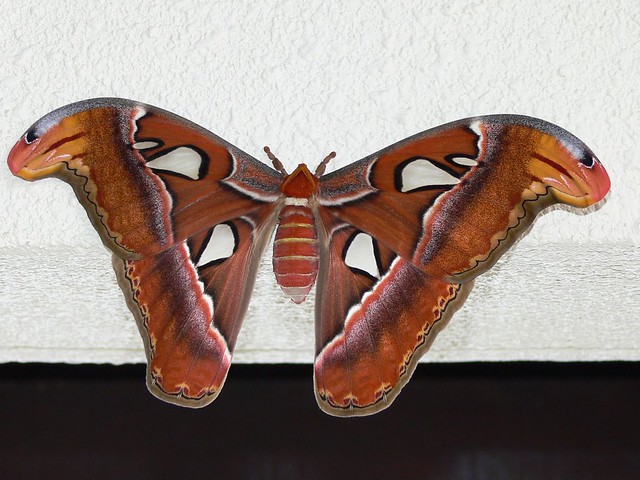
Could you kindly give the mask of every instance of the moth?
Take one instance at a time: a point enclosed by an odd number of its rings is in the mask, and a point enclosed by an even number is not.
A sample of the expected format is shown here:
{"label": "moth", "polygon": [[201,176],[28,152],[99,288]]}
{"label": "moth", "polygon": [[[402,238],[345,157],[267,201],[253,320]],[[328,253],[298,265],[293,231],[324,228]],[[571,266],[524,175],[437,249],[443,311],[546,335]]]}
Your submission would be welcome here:
{"label": "moth", "polygon": [[584,143],[564,129],[542,120],[518,115],[488,115],[456,121],[419,133],[329,174],[323,172],[333,153],[320,162],[314,173],[303,163],[290,174],[267,148],[273,169],[203,128],[170,112],[129,99],[99,98],[67,105],[46,115],[27,130],[10,152],[8,166],[15,175],[30,180],[53,176],[71,184],[103,242],[112,253],[117,279],[143,338],[148,361],[147,384],[152,393],[163,400],[188,407],[200,407],[213,402],[224,384],[240,327],[247,310],[259,261],[274,231],[273,266],[277,282],[289,298],[299,304],[316,285],[314,390],[321,410],[341,416],[372,414],[389,406],[410,378],[418,361],[468,295],[477,276],[488,270],[528,227],[539,212],[557,203],[584,209],[601,201],[610,189],[610,180],[602,164]]}

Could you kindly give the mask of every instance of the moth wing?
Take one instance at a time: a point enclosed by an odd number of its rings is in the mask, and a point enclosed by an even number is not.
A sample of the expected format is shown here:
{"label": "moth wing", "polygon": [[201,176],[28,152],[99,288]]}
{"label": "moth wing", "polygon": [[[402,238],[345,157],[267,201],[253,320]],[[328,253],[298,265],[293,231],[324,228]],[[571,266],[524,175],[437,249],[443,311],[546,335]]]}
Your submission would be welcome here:
{"label": "moth wing", "polygon": [[[389,406],[412,375],[419,359],[428,349],[435,337],[465,300],[473,285],[472,281],[465,284],[452,283],[429,276],[365,233],[349,225],[324,219],[331,226],[328,247],[321,257],[316,296],[316,356],[314,368],[314,378],[316,397],[321,410],[336,416],[355,416],[372,414]],[[352,249],[365,250],[365,255],[351,256]]]}
{"label": "moth wing", "polygon": [[273,214],[266,209],[259,214],[272,218],[259,218],[254,214],[227,221],[155,255],[136,260],[124,260],[114,255],[114,267],[129,307],[136,319],[144,342],[148,362],[147,383],[150,390],[155,396],[169,402],[191,407],[200,407],[208,404],[216,398],[225,381],[240,328],[248,307],[261,257],[273,229]]}
{"label": "moth wing", "polygon": [[318,202],[336,218],[370,235],[405,259],[432,276],[458,282],[468,281],[490,268],[514,241],[527,231],[537,213],[556,202],[575,207],[588,207],[603,199],[610,187],[609,177],[598,159],[584,143],[568,132],[550,123],[535,118],[513,115],[491,115],[457,121],[420,133],[321,178]]}
{"label": "moth wing", "polygon": [[158,108],[129,100],[102,98],[71,104],[48,114],[33,125],[11,151],[8,162],[13,173],[30,180],[54,175],[71,184],[103,242],[114,254],[114,264],[121,287],[136,318],[146,346],[149,386],[152,392],[165,400],[190,406],[199,406],[210,402],[222,387],[238,332],[249,301],[259,259],[273,227],[280,199],[279,187],[282,175],[196,124]]}
{"label": "moth wing", "polygon": [[[476,276],[487,270],[526,229],[541,210],[557,202],[583,208],[601,201],[611,186],[606,171],[590,149],[571,134],[545,121],[520,116],[498,115],[458,121],[418,134],[320,179],[318,209],[325,236],[317,289],[315,382],[317,402],[324,411],[336,415],[366,415],[387,407],[410,378],[418,361],[455,310],[465,301]],[[364,248],[365,256],[357,257]]]}

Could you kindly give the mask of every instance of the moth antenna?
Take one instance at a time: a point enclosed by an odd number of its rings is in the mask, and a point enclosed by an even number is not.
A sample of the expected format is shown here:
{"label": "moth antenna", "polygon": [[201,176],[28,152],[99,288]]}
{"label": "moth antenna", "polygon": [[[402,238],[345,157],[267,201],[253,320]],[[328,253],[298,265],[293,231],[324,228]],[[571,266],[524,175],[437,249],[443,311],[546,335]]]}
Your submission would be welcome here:
{"label": "moth antenna", "polygon": [[285,175],[287,175],[286,169],[284,167],[281,161],[273,154],[268,146],[265,146],[263,150],[267,155],[268,157],[272,162],[275,169]]}
{"label": "moth antenna", "polygon": [[327,155],[318,166],[315,171],[315,176],[319,177],[323,175],[325,172],[327,164],[334,158],[336,157],[336,153],[337,152],[333,151]]}

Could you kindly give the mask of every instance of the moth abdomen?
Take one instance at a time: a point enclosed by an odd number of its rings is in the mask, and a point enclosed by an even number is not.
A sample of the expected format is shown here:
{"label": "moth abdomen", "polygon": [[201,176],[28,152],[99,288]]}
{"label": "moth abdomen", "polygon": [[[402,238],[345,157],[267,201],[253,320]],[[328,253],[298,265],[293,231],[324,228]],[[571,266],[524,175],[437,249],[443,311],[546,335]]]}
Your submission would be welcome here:
{"label": "moth abdomen", "polygon": [[273,251],[273,264],[276,280],[286,295],[290,297],[295,303],[302,303],[313,286],[317,276],[319,261],[319,250],[317,232],[313,214],[309,207],[305,206],[287,205],[280,211],[279,222],[275,237]]}

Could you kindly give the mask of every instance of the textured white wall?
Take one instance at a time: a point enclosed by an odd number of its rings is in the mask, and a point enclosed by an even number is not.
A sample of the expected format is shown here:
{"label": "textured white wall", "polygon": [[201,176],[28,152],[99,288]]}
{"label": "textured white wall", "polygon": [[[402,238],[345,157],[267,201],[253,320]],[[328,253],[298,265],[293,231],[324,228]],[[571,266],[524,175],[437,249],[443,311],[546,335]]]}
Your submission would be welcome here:
{"label": "textured white wall", "polygon": [[[95,96],[121,96],[160,106],[198,122],[259,159],[265,143],[290,167],[304,161],[313,165],[333,149],[339,153],[333,168],[348,163],[418,131],[458,118],[486,113],[520,113],[544,118],[569,129],[594,149],[609,171],[613,185],[608,204],[597,213],[584,217],[559,212],[541,218],[532,232],[493,272],[478,280],[476,291],[435,345],[430,358],[438,360],[515,359],[640,359],[640,335],[635,321],[640,311],[640,216],[635,195],[640,182],[637,135],[640,131],[640,3],[635,0],[527,2],[501,0],[387,1],[187,1],[157,2],[130,0],[103,5],[79,0],[63,2],[15,1],[0,7],[0,115],[0,149],[3,159],[20,134],[40,116],[61,105]],[[5,166],[0,169],[0,361],[137,361],[143,357],[141,342],[115,283],[109,258],[68,186],[53,180],[30,184],[12,177]],[[313,343],[312,304],[297,308],[279,296],[267,267],[261,277],[238,349],[239,361],[310,361]]]}

